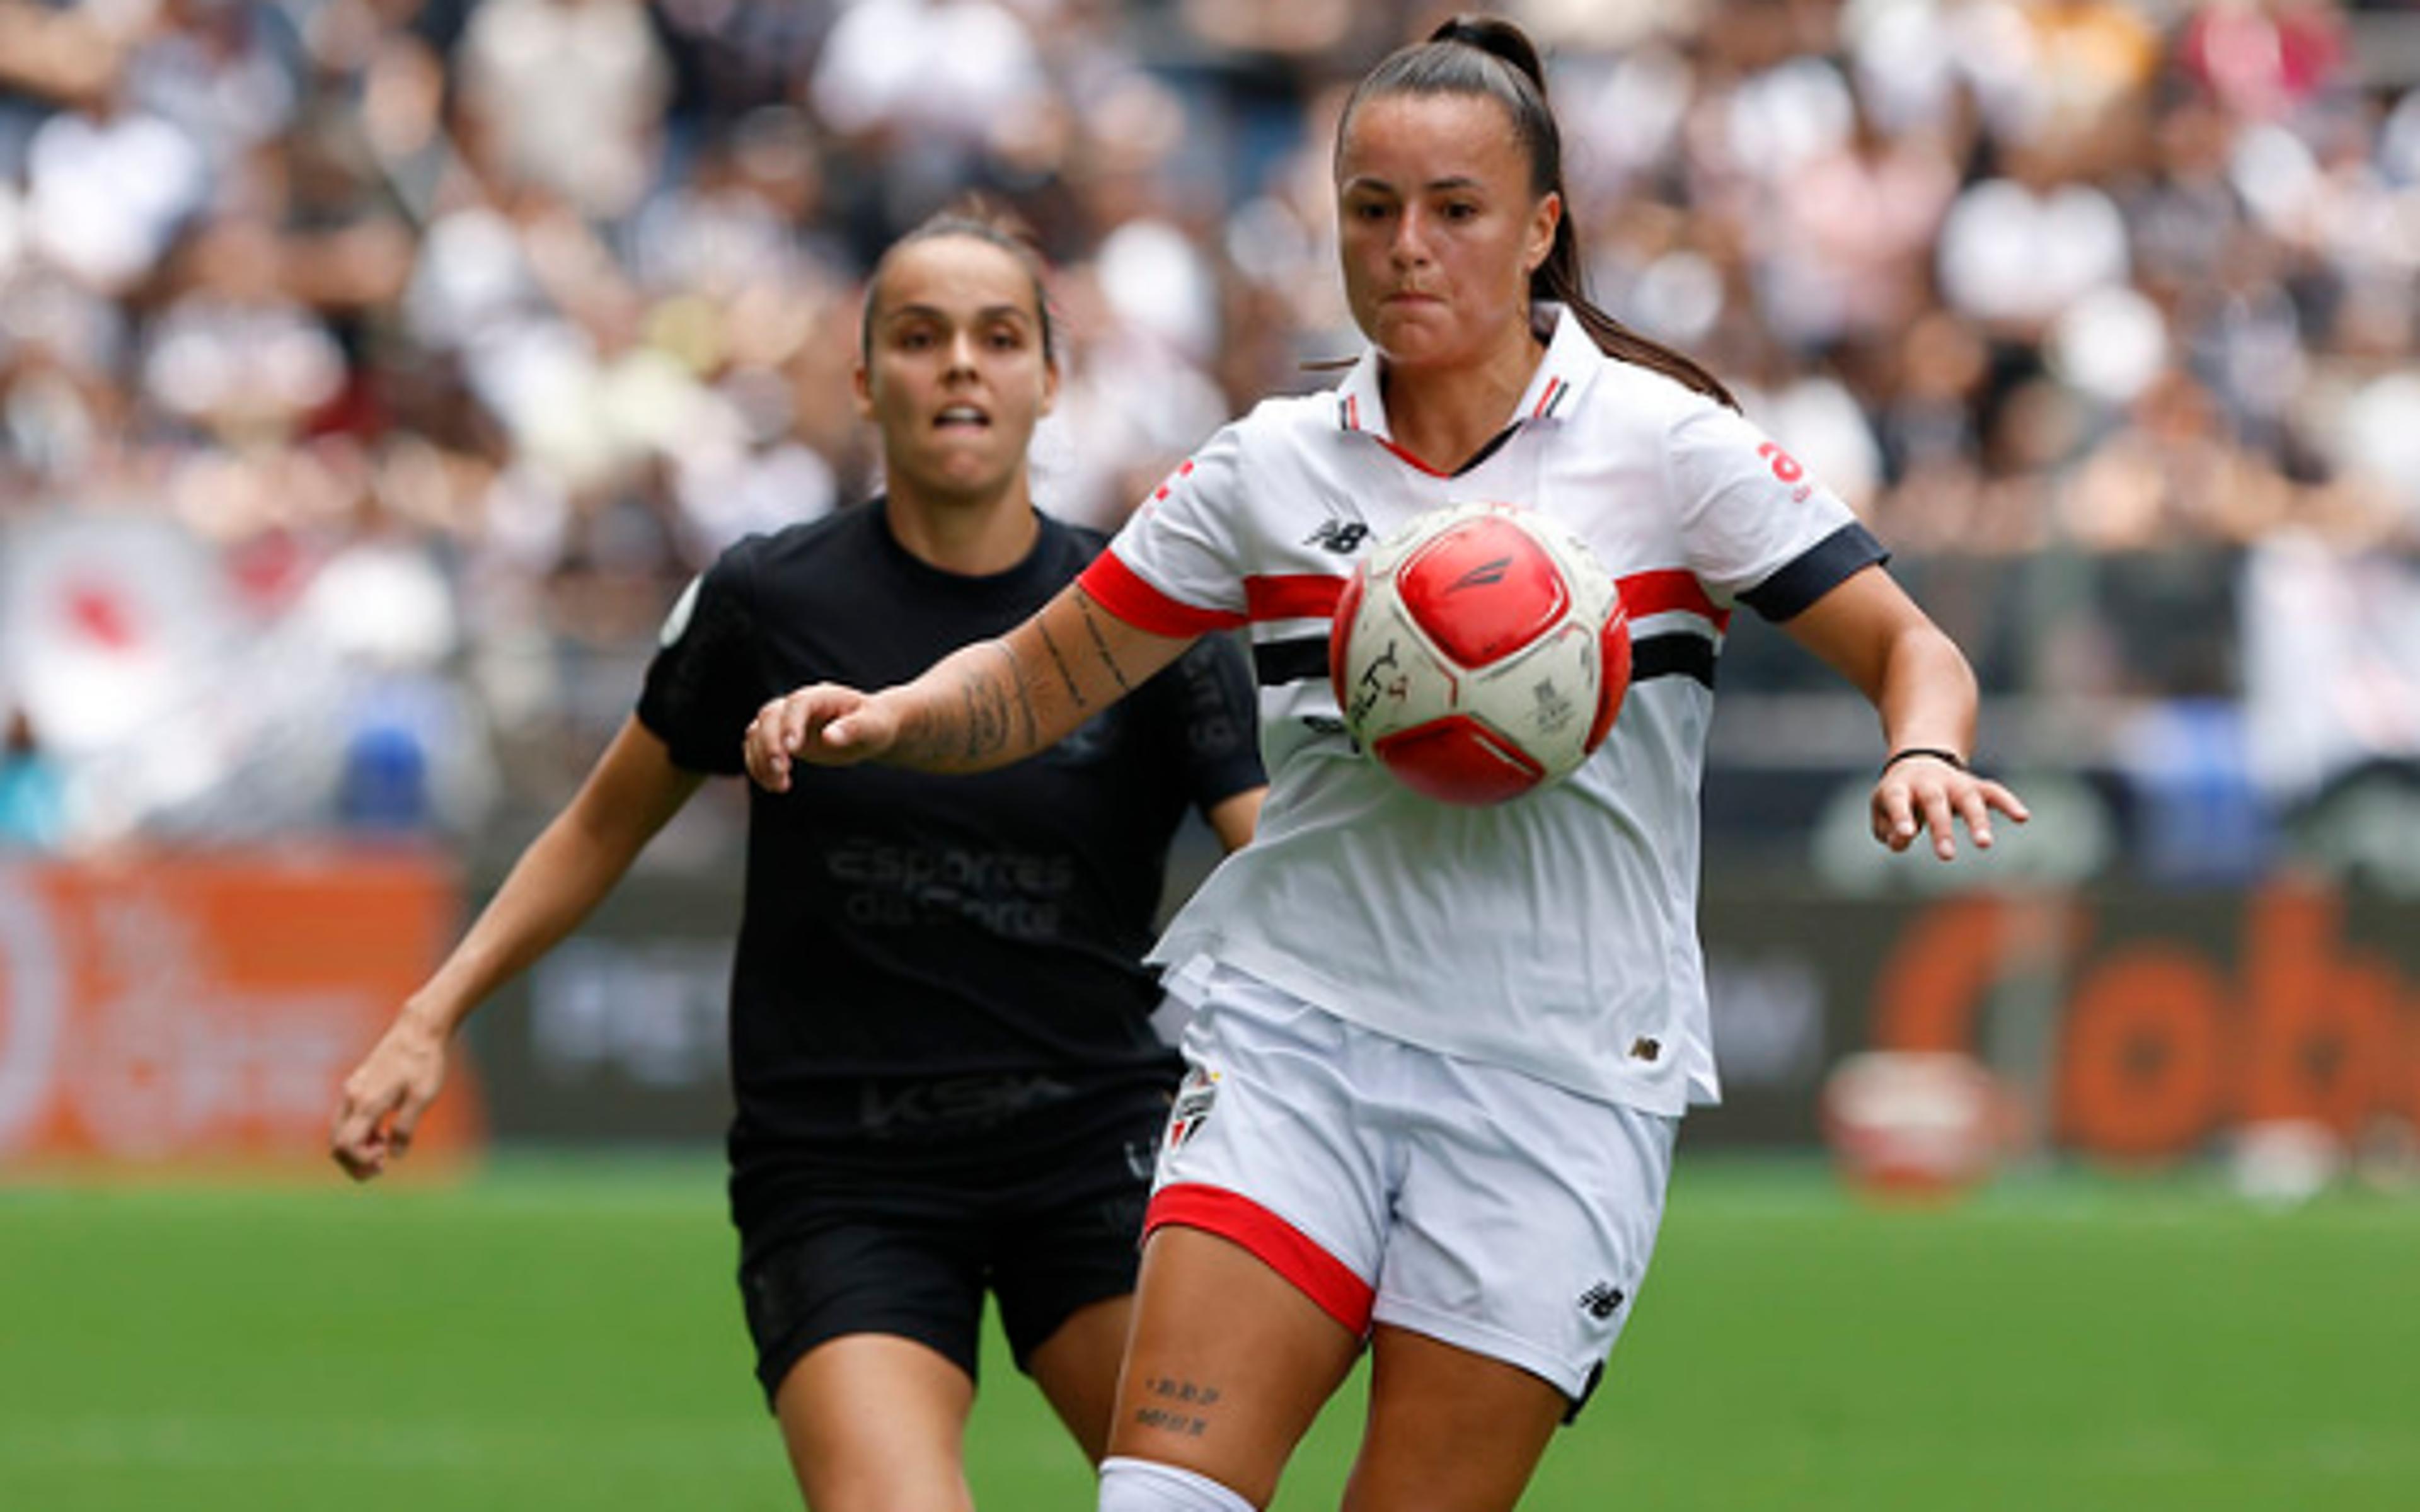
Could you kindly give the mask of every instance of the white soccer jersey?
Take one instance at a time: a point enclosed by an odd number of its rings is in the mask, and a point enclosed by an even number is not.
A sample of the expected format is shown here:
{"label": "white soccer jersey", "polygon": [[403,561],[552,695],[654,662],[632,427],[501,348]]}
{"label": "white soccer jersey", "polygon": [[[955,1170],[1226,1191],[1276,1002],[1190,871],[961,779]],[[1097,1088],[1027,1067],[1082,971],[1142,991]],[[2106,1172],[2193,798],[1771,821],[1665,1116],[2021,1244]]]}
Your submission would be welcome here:
{"label": "white soccer jersey", "polygon": [[[1202,957],[1240,969],[1363,1026],[1445,1053],[1514,1068],[1578,1092],[1669,1115],[1718,1097],[1696,918],[1699,858],[1699,795],[1716,656],[1735,601],[1783,620],[1884,554],[1843,504],[1740,416],[1658,374],[1605,356],[1575,317],[1542,305],[1554,327],[1547,352],[1506,432],[1454,476],[1428,470],[1389,440],[1373,352],[1331,393],[1267,401],[1218,434],[1143,504],[1079,581],[1111,613],[1155,634],[1187,635],[1250,625],[1271,791],[1254,842],[1224,862],[1171,923],[1153,957],[1178,973]],[[1606,744],[1568,779],[1491,809],[1449,807],[1413,795],[1354,748],[1326,675],[1328,619],[1357,555],[1413,516],[1453,501],[1508,502],[1553,515],[1577,529],[1621,582],[1634,643],[1633,686]]]}

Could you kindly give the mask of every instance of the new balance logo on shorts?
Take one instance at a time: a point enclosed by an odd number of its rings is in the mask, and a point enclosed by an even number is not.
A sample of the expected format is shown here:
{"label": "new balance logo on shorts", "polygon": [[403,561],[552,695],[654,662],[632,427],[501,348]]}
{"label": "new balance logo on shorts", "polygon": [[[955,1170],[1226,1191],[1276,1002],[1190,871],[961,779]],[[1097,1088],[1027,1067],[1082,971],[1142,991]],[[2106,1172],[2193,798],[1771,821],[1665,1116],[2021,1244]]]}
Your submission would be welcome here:
{"label": "new balance logo on shorts", "polygon": [[1589,1288],[1579,1299],[1578,1305],[1594,1319],[1601,1321],[1610,1319],[1625,1299],[1625,1293],[1609,1282],[1600,1281]]}
{"label": "new balance logo on shorts", "polygon": [[1357,550],[1370,535],[1371,528],[1365,523],[1344,521],[1331,518],[1325,521],[1302,543],[1307,546],[1316,546],[1335,554],[1349,555]]}

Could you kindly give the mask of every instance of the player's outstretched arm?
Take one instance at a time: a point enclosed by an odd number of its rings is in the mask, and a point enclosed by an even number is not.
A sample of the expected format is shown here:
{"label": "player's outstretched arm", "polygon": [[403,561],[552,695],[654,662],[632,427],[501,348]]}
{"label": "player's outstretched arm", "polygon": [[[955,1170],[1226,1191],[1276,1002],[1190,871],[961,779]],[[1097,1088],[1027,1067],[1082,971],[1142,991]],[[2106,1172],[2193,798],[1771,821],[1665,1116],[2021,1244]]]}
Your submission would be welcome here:
{"label": "player's outstretched arm", "polygon": [[745,743],[746,766],[761,786],[777,793],[788,791],[793,764],[848,765],[872,761],[929,772],[969,773],[1000,767],[1053,746],[1085,721],[1171,663],[1192,643],[1192,638],[1167,638],[1138,629],[1106,610],[1079,586],[1071,584],[1028,620],[1001,638],[975,642],[945,657],[913,681],[870,694],[827,683],[803,688],[768,702],[749,728]]}
{"label": "player's outstretched arm", "polygon": [[675,766],[662,742],[634,718],[627,721],[572,801],[522,853],[504,884],[434,976],[402,1006],[387,1031],[345,1081],[331,1134],[331,1152],[356,1180],[372,1179],[409,1149],[414,1130],[443,1085],[448,1042],[456,1027],[484,999],[537,959],[579,924],[621,877],[643,847],[695,791],[703,779]]}
{"label": "player's outstretched arm", "polygon": [[1904,851],[1922,833],[1929,833],[1935,855],[1946,862],[1956,856],[1955,825],[1962,821],[1978,850],[1993,844],[1991,814],[1995,811],[2022,824],[2030,813],[2009,788],[1966,770],[1974,733],[1978,698],[1976,680],[1961,651],[1878,565],[1854,574],[1786,624],[1792,635],[1859,687],[1877,707],[1889,755],[1871,794],[1869,813],[1875,839],[1895,851]]}

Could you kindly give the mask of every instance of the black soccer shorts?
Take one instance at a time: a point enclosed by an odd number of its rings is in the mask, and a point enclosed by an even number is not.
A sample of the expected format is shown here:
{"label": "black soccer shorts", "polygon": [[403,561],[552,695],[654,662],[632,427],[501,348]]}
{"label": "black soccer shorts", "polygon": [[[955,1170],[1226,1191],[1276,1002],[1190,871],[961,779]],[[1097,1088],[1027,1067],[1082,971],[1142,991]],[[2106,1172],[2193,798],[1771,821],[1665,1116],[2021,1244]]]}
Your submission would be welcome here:
{"label": "black soccer shorts", "polygon": [[1071,1315],[1089,1304],[1132,1292],[1154,1155],[1167,1118],[1164,1093],[1120,1098],[1127,1106],[1105,1121],[1095,1107],[1069,1138],[1039,1145],[1028,1137],[963,1149],[947,1161],[921,1152],[913,1171],[822,1179],[804,1169],[781,1181],[778,1205],[754,1204],[743,1224],[739,1288],[768,1407],[797,1362],[819,1344],[848,1334],[879,1333],[926,1344],[975,1377],[985,1291],[997,1296],[1008,1342],[1019,1370]]}

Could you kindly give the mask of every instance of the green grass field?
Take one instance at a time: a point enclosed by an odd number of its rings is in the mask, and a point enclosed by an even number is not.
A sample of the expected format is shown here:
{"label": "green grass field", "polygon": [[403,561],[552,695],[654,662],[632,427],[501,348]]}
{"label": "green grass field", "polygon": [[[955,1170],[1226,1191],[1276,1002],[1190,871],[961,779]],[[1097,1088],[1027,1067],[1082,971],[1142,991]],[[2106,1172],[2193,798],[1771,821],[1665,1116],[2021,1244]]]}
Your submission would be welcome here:
{"label": "green grass field", "polygon": [[[2195,1181],[2137,1184],[2077,1176],[2022,1180],[1949,1211],[1879,1211],[1845,1200],[1817,1169],[1683,1156],[1660,1256],[1604,1392],[1554,1448],[1527,1504],[1536,1509],[2420,1508],[2420,1201],[2347,1193],[2286,1216],[2254,1211]],[[701,1163],[514,1162],[460,1187],[153,1190],[0,1189],[0,1507],[14,1509],[498,1509],[781,1508],[796,1504],[775,1435],[747,1371],[716,1167]],[[986,1512],[1090,1508],[1090,1477],[1038,1398],[993,1349],[969,1453]],[[1280,1508],[1333,1506],[1357,1412],[1348,1393],[1321,1423],[1280,1491]]]}

